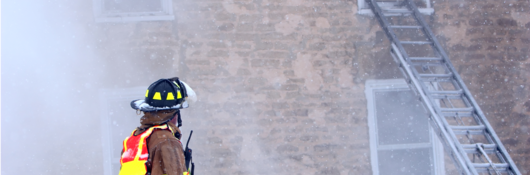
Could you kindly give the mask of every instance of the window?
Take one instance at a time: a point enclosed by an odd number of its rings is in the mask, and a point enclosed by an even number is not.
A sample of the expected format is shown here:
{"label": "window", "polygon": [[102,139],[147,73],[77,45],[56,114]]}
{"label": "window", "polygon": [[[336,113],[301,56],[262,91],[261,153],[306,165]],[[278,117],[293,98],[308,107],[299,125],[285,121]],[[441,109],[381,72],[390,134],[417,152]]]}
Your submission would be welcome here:
{"label": "window", "polygon": [[114,175],[119,174],[121,153],[123,146],[123,140],[131,134],[134,129],[140,125],[140,121],[141,115],[134,114],[136,111],[130,107],[130,102],[133,100],[142,98],[147,87],[136,87],[138,88],[133,88],[106,90],[102,90],[100,93],[100,104],[102,113],[100,114],[101,120],[103,155],[103,161],[104,175]]}
{"label": "window", "polygon": [[401,175],[423,175],[432,174],[430,175],[444,174],[443,151],[441,144],[438,140],[429,124],[428,114],[418,99],[409,88],[405,81],[401,79],[394,80],[367,80],[365,89],[368,105],[368,117],[372,171],[374,175],[384,175],[388,174]]}
{"label": "window", "polygon": [[140,21],[168,20],[174,20],[173,9],[172,4],[172,0],[93,0],[94,8],[94,14],[97,22],[117,22]]}
{"label": "window", "polygon": [[[418,7],[419,12],[426,15],[430,15],[433,14],[434,10],[431,5],[431,0],[415,0],[416,4]],[[366,0],[359,0],[357,1],[358,9],[358,14],[365,15],[373,16],[373,11],[372,13],[371,9],[365,1]],[[395,8],[398,2],[402,2],[403,1],[393,0],[389,0],[382,2],[378,2],[379,6],[384,10],[385,9]]]}

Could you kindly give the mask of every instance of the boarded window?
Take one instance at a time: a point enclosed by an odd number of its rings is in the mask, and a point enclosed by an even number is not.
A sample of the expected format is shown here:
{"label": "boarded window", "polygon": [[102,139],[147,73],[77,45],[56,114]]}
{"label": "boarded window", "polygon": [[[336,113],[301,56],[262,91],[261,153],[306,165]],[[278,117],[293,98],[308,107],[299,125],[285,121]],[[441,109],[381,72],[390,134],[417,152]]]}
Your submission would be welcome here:
{"label": "boarded window", "polygon": [[369,114],[370,142],[372,165],[374,174],[413,175],[432,175],[443,173],[443,151],[439,151],[441,148],[429,125],[428,117],[427,113],[418,99],[409,88],[404,80],[379,80],[375,81],[367,81],[366,86],[366,93],[367,97]]}
{"label": "boarded window", "polygon": [[96,18],[96,22],[117,22],[140,21],[145,21],[168,20],[174,20],[173,9],[171,0],[94,0],[94,14]]}

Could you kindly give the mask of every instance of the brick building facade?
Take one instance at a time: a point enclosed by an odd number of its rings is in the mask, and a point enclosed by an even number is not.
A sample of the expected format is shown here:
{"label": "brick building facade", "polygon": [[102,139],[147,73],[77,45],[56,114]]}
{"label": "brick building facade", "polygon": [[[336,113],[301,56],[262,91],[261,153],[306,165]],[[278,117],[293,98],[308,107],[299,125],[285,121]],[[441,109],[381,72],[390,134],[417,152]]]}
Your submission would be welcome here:
{"label": "brick building facade", "polygon": [[[106,62],[106,72],[115,75],[115,79],[105,83],[110,87],[143,86],[161,77],[179,76],[195,89],[200,101],[189,109],[183,110],[185,130],[193,129],[195,133],[192,143],[199,174],[371,174],[369,135],[365,86],[366,80],[398,79],[403,77],[389,54],[389,42],[374,18],[357,14],[357,2],[346,0],[316,1],[296,0],[181,0],[172,2],[176,20],[123,23],[94,23],[89,26],[96,32],[98,43],[98,53]],[[426,17],[459,72],[523,174],[530,174],[530,146],[529,128],[530,124],[530,1],[526,0],[437,0],[431,2],[435,11],[433,15]],[[119,65],[126,74],[116,74],[112,68]]]}

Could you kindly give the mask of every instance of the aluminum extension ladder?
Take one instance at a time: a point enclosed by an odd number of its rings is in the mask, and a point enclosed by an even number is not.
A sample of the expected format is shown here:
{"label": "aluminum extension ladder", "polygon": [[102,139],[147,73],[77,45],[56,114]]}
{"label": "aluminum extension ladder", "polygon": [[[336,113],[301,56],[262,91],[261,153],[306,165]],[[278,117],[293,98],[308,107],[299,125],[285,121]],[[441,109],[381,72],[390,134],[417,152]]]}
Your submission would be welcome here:
{"label": "aluminum extension ladder", "polygon": [[[443,144],[445,149],[453,159],[456,169],[462,174],[504,174],[517,175],[521,174],[517,168],[480,108],[450,61],[447,55],[428,26],[413,0],[390,1],[386,0],[366,0],[373,12],[392,44],[390,53],[398,64],[408,83],[419,97],[430,114],[430,122]],[[389,8],[388,3],[394,4]]]}

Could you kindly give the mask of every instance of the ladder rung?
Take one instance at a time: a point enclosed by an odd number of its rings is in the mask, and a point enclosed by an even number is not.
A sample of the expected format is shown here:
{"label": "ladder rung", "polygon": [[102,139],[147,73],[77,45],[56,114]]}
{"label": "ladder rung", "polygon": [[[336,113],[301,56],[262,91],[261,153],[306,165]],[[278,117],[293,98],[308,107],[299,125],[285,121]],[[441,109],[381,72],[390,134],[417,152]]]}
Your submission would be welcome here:
{"label": "ladder rung", "polygon": [[413,12],[407,9],[382,9],[383,13],[413,13]]}
{"label": "ladder rung", "polygon": [[476,126],[451,126],[451,129],[452,127],[454,133],[460,135],[465,135],[469,134],[474,135],[482,135],[485,128],[486,127],[482,125],[478,125]]}
{"label": "ladder rung", "polygon": [[441,108],[439,109],[443,112],[471,112],[475,109],[471,107],[467,107],[469,108]]}
{"label": "ladder rung", "polygon": [[[477,144],[462,144],[462,147],[465,149],[466,153],[478,153],[481,152],[477,150]],[[483,146],[484,151],[487,153],[495,153],[496,148],[497,150],[497,145],[493,144],[482,144]]]}
{"label": "ladder rung", "polygon": [[[473,166],[477,168],[488,168],[492,166],[488,163],[473,163]],[[507,168],[510,166],[506,163],[495,163],[493,164],[495,168]]]}
{"label": "ladder rung", "polygon": [[462,96],[458,96],[446,95],[431,95],[432,98],[437,99],[462,99]]}
{"label": "ladder rung", "polygon": [[442,59],[443,58],[435,57],[410,57],[409,56],[410,60],[415,61],[441,61]]}
{"label": "ladder rung", "polygon": [[460,95],[464,92],[461,90],[457,90],[455,91],[429,91],[429,93],[434,94],[439,94],[454,95],[452,96],[459,95]]}
{"label": "ladder rung", "polygon": [[467,134],[474,135],[483,135],[484,133],[484,131],[482,130],[454,130],[453,132],[457,135],[469,135]]}
{"label": "ladder rung", "polygon": [[453,116],[468,117],[472,116],[472,113],[470,112],[445,112],[443,113],[442,114],[442,115],[448,117],[448,116],[452,117]]}
{"label": "ladder rung", "polygon": [[400,41],[401,44],[430,44],[433,42],[427,41]]}
{"label": "ladder rung", "polygon": [[420,29],[424,27],[420,26],[400,26],[394,25],[396,26],[390,26],[390,28],[394,28],[405,29]]}
{"label": "ladder rung", "polygon": [[444,63],[438,62],[426,62],[428,63],[422,62],[411,62],[410,65],[417,66],[425,66],[429,67],[438,66],[443,66]]}
{"label": "ladder rung", "polygon": [[475,125],[473,126],[451,126],[452,129],[463,130],[482,130],[486,128],[484,125]]}
{"label": "ladder rung", "polygon": [[449,74],[420,74],[418,75],[422,78],[449,78],[453,76],[453,74],[451,73],[447,73]]}

